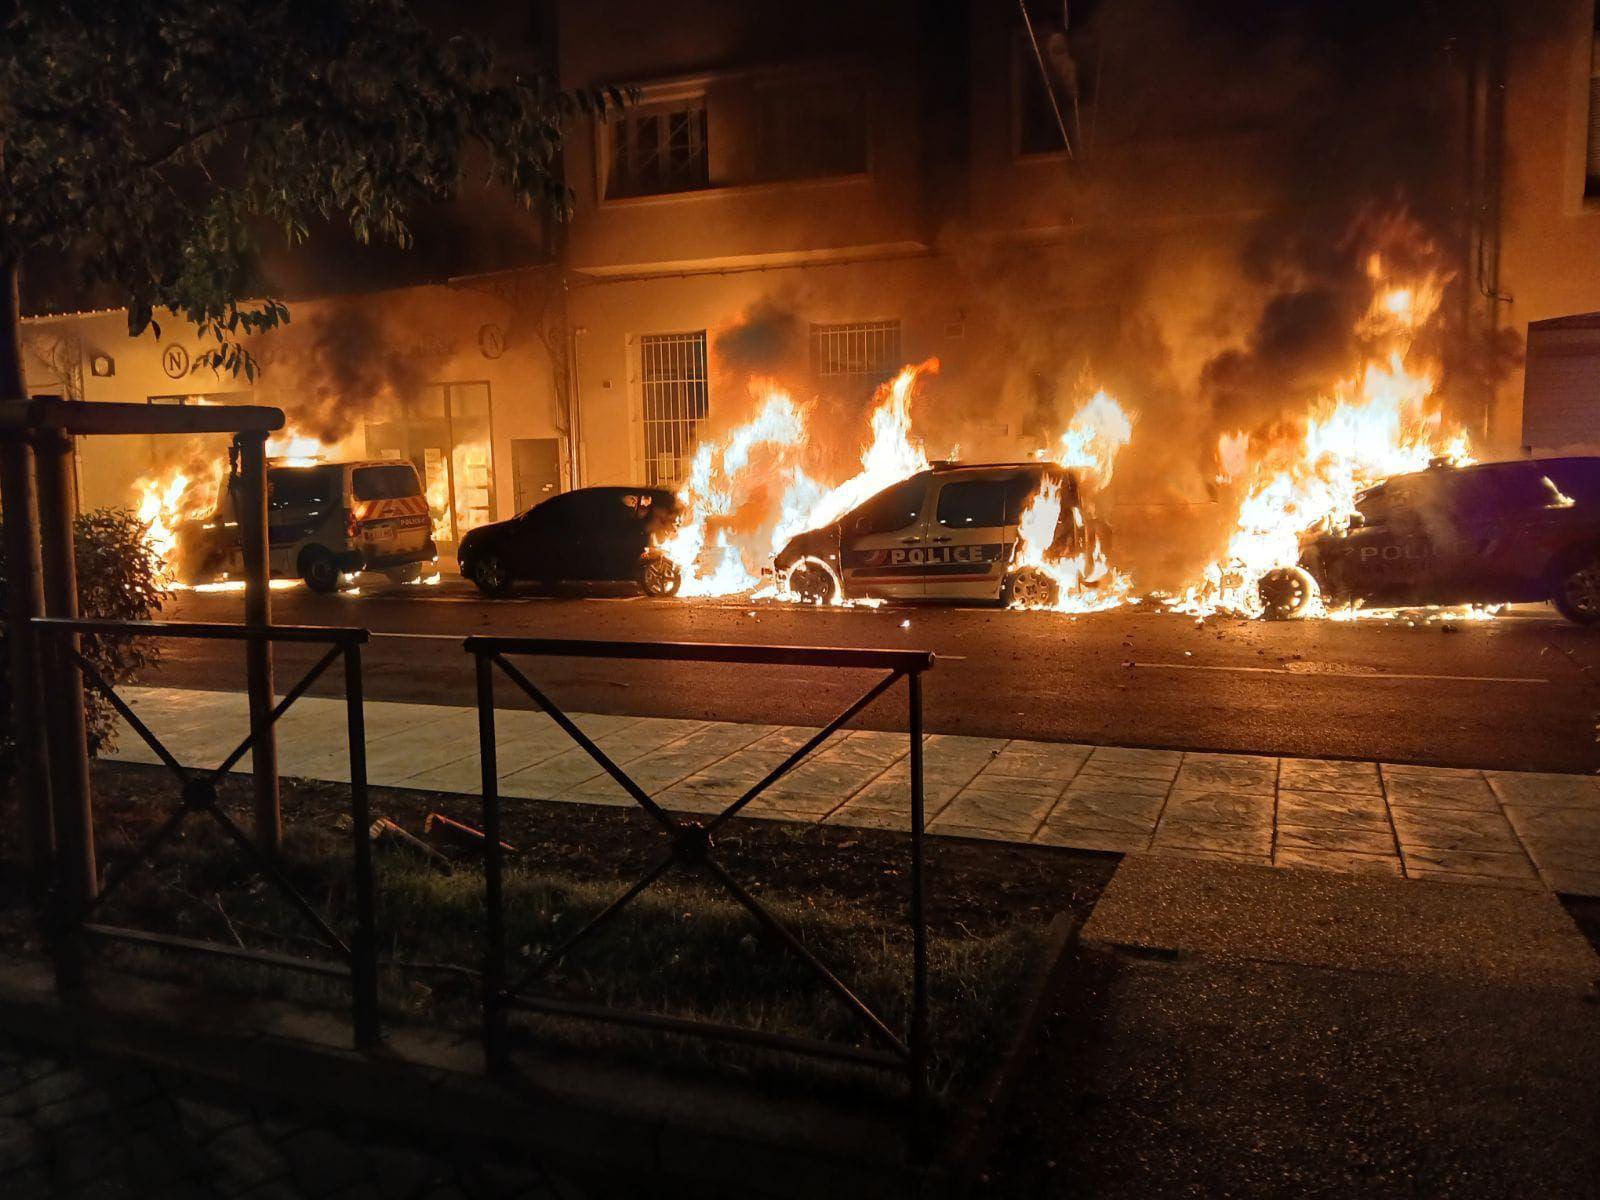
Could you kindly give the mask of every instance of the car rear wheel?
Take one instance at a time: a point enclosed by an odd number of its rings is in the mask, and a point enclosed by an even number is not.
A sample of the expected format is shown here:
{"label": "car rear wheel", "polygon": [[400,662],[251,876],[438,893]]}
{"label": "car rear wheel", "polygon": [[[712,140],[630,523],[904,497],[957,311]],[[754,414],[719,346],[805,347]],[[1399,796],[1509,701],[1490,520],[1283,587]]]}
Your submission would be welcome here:
{"label": "car rear wheel", "polygon": [[498,597],[509,593],[515,581],[511,572],[503,559],[497,554],[490,552],[484,554],[473,562],[470,573],[470,577],[481,592],[486,595]]}
{"label": "car rear wheel", "polygon": [[422,578],[422,563],[413,563],[400,567],[388,569],[384,573],[388,580],[396,584],[413,584]]}
{"label": "car rear wheel", "polygon": [[321,547],[314,546],[302,551],[299,560],[299,573],[307,587],[316,593],[329,594],[338,590],[341,582],[341,573],[331,552]]}
{"label": "car rear wheel", "polygon": [[1318,594],[1317,582],[1307,571],[1299,567],[1274,568],[1262,576],[1257,584],[1257,595],[1263,607],[1263,615],[1269,620],[1286,620],[1305,615]]}
{"label": "car rear wheel", "polygon": [[1008,575],[1002,591],[1002,601],[1006,606],[1028,609],[1050,609],[1056,606],[1060,598],[1059,582],[1044,571],[1030,567],[1025,567]]}
{"label": "car rear wheel", "polygon": [[668,597],[676,595],[682,585],[682,573],[678,565],[664,555],[656,554],[646,558],[641,567],[639,579],[640,584],[646,594],[653,597]]}
{"label": "car rear wheel", "polygon": [[1600,551],[1589,550],[1569,558],[1559,570],[1551,598],[1558,611],[1569,620],[1579,625],[1591,625],[1600,620]]}

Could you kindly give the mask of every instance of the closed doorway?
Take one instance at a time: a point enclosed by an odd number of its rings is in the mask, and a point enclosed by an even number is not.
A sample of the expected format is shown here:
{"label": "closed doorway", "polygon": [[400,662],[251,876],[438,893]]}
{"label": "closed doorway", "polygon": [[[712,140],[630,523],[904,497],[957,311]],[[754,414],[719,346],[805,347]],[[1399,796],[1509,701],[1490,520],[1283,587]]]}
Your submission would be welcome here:
{"label": "closed doorway", "polygon": [[558,492],[560,488],[560,440],[556,438],[533,438],[511,440],[515,513],[520,514]]}

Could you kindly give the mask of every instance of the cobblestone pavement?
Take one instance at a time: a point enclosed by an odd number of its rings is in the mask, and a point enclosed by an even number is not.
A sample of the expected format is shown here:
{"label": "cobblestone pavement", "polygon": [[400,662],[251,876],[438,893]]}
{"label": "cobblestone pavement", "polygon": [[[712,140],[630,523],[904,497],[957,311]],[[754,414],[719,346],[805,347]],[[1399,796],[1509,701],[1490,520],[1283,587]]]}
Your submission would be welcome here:
{"label": "cobblestone pavement", "polygon": [[153,1071],[102,1059],[68,1058],[59,1053],[0,1039],[0,1196],[7,1200],[93,1200],[249,1198],[255,1200],[461,1200],[480,1197],[509,1200],[578,1200],[581,1193],[530,1168],[486,1163],[468,1151],[456,1156],[447,1148],[428,1150],[351,1122],[342,1127],[275,1104],[243,1104],[198,1094]]}
{"label": "cobblestone pavement", "polygon": [[[1600,780],[1587,776],[1140,749],[932,734],[926,741],[925,782],[929,833],[1121,852],[1153,851],[1183,857],[1364,872],[1600,897]],[[575,722],[666,809],[702,813],[719,811],[815,734],[816,729],[574,713]],[[839,734],[747,807],[750,817],[904,829],[910,821],[906,735],[856,730]],[[366,705],[369,780],[374,784],[470,794],[479,789],[476,714],[471,708],[373,701]],[[502,795],[615,806],[633,801],[545,715],[526,709],[497,712]],[[181,761],[212,765],[230,753],[249,726],[244,694],[164,688],[125,688],[123,696]],[[343,702],[306,696],[278,722],[282,774],[333,781],[349,779]],[[126,725],[114,757],[133,762],[159,761]]]}

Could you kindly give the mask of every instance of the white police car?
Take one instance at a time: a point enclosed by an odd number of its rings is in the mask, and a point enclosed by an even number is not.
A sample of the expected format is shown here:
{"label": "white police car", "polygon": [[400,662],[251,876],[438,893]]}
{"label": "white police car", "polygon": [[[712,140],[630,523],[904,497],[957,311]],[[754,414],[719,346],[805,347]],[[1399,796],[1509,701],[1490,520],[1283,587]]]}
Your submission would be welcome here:
{"label": "white police car", "polygon": [[1040,572],[1014,569],[1019,519],[1048,477],[1061,487],[1061,517],[1053,552],[1072,553],[1086,547],[1090,534],[1081,514],[1078,481],[1072,472],[1052,463],[1024,462],[980,465],[938,464],[882,491],[830,525],[797,535],[774,557],[774,570],[781,591],[796,598],[820,604],[860,598],[1051,603],[1055,584]]}

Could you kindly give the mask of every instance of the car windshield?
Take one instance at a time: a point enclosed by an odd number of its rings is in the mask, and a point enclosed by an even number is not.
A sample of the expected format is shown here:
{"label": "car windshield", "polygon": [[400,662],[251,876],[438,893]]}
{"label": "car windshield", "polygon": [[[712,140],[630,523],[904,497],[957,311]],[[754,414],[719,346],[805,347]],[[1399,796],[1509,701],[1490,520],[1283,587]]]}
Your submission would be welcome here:
{"label": "car windshield", "polygon": [[421,488],[414,468],[409,464],[397,464],[380,466],[355,468],[352,473],[352,488],[355,499],[364,501],[403,498],[421,495]]}

